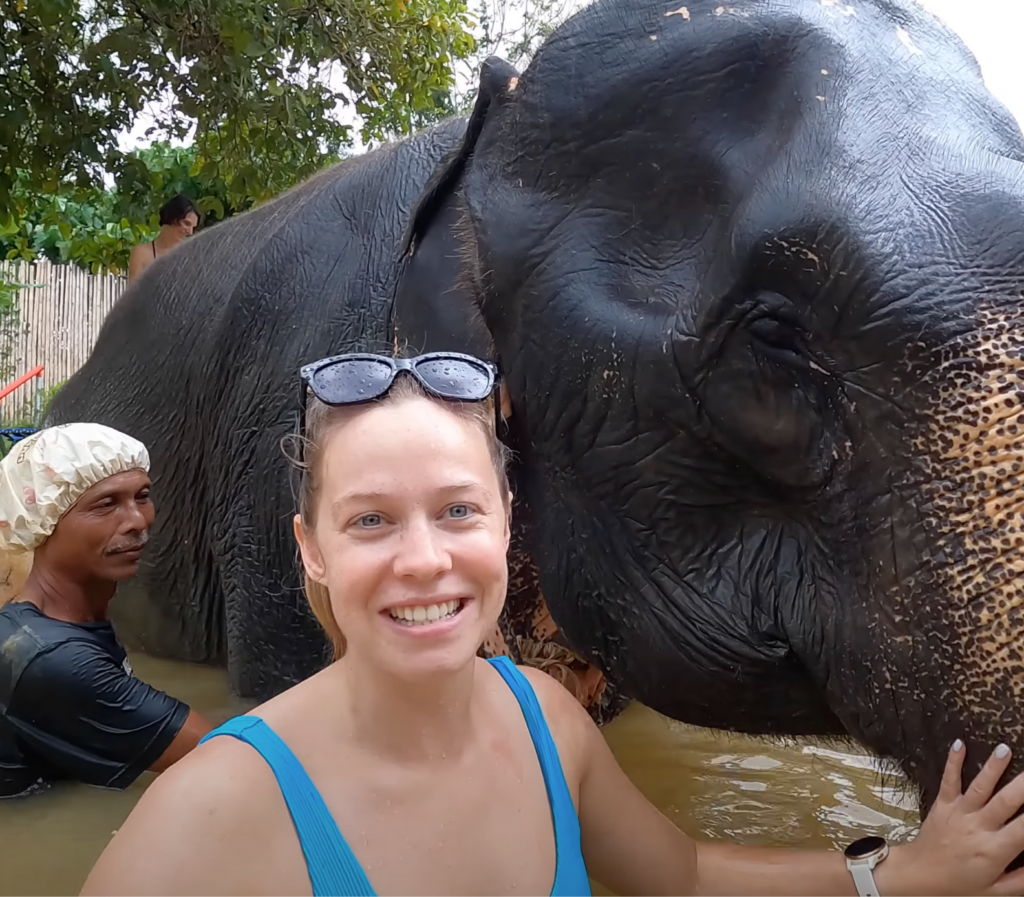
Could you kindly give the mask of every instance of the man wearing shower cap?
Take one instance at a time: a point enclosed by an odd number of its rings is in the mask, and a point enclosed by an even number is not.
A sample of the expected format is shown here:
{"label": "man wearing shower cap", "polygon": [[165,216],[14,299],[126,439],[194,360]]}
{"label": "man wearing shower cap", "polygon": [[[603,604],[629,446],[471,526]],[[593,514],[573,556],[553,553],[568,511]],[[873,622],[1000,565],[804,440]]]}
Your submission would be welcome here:
{"label": "man wearing shower cap", "polygon": [[149,456],[145,446],[129,436],[99,424],[73,423],[42,430],[16,444],[0,464],[0,550],[34,553],[31,571],[18,597],[0,609],[0,797],[19,795],[58,780],[73,780],[116,789],[125,788],[146,770],[161,772],[192,749],[212,726],[185,704],[136,679],[106,614],[119,582],[135,576],[155,513],[150,499]]}

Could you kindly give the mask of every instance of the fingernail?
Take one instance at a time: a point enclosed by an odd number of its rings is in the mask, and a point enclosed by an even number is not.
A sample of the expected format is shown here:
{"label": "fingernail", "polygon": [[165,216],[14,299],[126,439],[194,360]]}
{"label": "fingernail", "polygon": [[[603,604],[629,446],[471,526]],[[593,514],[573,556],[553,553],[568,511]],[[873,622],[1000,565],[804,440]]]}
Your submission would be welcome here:
{"label": "fingernail", "polygon": [[995,748],[994,754],[997,759],[1003,759],[1007,757],[1010,752],[1010,748],[1005,744],[1000,744]]}
{"label": "fingernail", "polygon": [[958,738],[953,742],[952,747],[952,752],[960,752],[963,748],[963,744],[962,740]]}

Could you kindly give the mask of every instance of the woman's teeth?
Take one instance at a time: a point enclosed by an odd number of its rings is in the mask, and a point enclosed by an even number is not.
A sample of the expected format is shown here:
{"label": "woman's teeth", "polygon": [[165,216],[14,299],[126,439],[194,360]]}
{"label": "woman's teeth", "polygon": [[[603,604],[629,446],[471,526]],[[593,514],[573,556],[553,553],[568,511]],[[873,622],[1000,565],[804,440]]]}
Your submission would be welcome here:
{"label": "woman's teeth", "polygon": [[398,607],[390,608],[389,612],[392,618],[405,624],[420,625],[446,619],[455,615],[461,607],[461,601],[457,599],[437,604],[408,607]]}

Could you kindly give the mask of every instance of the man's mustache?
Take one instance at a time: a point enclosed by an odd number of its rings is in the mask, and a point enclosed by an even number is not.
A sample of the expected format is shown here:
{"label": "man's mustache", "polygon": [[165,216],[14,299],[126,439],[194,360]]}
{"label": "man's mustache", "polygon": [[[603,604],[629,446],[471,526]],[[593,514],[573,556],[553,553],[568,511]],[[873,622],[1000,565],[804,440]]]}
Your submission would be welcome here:
{"label": "man's mustache", "polygon": [[145,547],[149,539],[148,531],[144,531],[137,537],[117,544],[107,549],[106,554],[110,555],[140,550]]}

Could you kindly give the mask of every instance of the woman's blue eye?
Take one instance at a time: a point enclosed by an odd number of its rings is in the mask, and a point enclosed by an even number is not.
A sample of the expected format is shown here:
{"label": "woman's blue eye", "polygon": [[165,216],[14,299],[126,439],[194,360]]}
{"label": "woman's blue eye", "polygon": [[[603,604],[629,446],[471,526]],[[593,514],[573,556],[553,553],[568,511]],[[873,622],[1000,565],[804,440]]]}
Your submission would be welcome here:
{"label": "woman's blue eye", "polygon": [[379,514],[368,514],[361,517],[358,522],[361,527],[370,528],[381,525],[382,520]]}
{"label": "woman's blue eye", "polygon": [[459,519],[463,519],[469,516],[470,510],[467,505],[453,505],[449,510],[449,514],[453,517]]}

